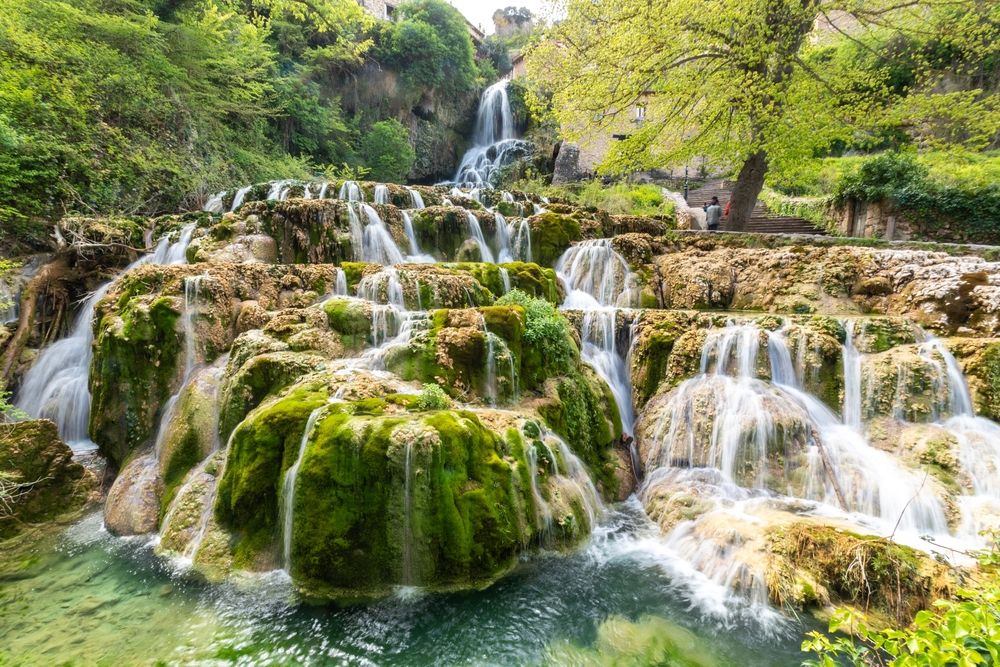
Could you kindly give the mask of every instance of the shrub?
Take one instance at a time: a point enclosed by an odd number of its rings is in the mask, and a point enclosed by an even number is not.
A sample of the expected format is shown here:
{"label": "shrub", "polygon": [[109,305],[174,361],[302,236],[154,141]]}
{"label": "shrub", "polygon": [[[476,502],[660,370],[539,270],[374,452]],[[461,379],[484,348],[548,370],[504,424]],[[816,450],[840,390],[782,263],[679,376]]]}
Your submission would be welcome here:
{"label": "shrub", "polygon": [[414,149],[410,144],[407,130],[395,118],[375,123],[363,139],[361,149],[364,160],[374,180],[397,183],[404,182],[413,166],[416,156]]}
{"label": "shrub", "polygon": [[848,636],[830,637],[819,632],[809,632],[801,650],[814,653],[817,659],[804,662],[808,667],[836,667],[843,664],[864,667],[893,664],[898,667],[920,666],[997,664],[1000,659],[1000,578],[996,569],[1000,563],[1000,545],[995,534],[993,549],[979,556],[984,578],[976,588],[958,591],[954,599],[936,601],[933,609],[918,612],[912,624],[906,628],[889,628],[878,630],[869,627],[861,615],[846,609],[837,610],[829,624],[829,633],[848,632]]}
{"label": "shrub", "polygon": [[428,411],[448,409],[452,404],[451,400],[442,387],[437,384],[431,383],[425,383],[421,392],[413,404],[416,410],[421,411]]}
{"label": "shrub", "polygon": [[960,183],[939,181],[931,178],[929,169],[909,153],[885,153],[863,161],[858,169],[843,176],[836,188],[834,199],[840,204],[852,199],[873,202],[890,202],[900,214],[916,226],[916,237],[944,241],[965,241],[987,243],[1000,243],[1000,185],[990,181]]}
{"label": "shrub", "polygon": [[520,305],[526,310],[524,339],[529,345],[537,347],[548,368],[555,370],[565,370],[570,368],[575,360],[576,350],[570,335],[569,324],[553,305],[546,300],[533,297],[516,288],[496,301],[496,305]]}

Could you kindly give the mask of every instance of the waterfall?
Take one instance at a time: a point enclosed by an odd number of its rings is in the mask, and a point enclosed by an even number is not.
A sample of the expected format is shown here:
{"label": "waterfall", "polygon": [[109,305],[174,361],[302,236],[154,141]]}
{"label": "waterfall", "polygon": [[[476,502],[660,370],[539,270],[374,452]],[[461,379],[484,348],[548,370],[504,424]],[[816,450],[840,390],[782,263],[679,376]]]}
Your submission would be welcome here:
{"label": "waterfall", "polygon": [[[398,246],[376,210],[367,204],[362,203],[358,204],[348,204],[348,211],[353,210],[353,206],[359,206],[369,220],[362,233],[361,252],[362,261],[378,264],[402,264],[404,260]],[[357,213],[351,221],[353,237],[354,227]]]}
{"label": "waterfall", "polygon": [[266,199],[271,201],[284,199],[287,193],[288,186],[291,184],[291,180],[279,180],[271,183],[271,186]]}
{"label": "waterfall", "polygon": [[425,208],[424,201],[421,194],[417,191],[411,188],[406,188],[411,198],[412,208],[417,209],[421,209]]}
{"label": "waterfall", "polygon": [[197,362],[197,338],[195,326],[195,319],[197,315],[198,295],[202,282],[208,275],[197,276],[184,278],[184,304],[182,322],[185,344],[185,358],[184,373],[178,390],[168,399],[163,408],[154,443],[154,456],[159,461],[162,449],[169,425],[175,414],[181,395],[192,379]]}
{"label": "waterfall", "polygon": [[564,308],[588,309],[597,306],[631,307],[637,305],[638,299],[637,279],[622,256],[613,249],[610,239],[599,239],[581,242],[571,247],[561,256],[556,265],[556,272],[567,286],[567,297]]}
{"label": "waterfall", "polygon": [[329,182],[324,181],[322,184],[319,192],[317,198],[321,200],[326,198],[326,196],[329,186]]}
{"label": "waterfall", "polygon": [[466,215],[471,239],[475,241],[479,247],[481,252],[481,261],[488,263],[494,263],[496,261],[492,252],[486,241],[478,219],[471,211],[466,211]]}
{"label": "waterfall", "polygon": [[516,373],[514,365],[514,358],[504,340],[489,331],[483,314],[479,312],[478,316],[480,329],[483,333],[486,346],[486,378],[485,397],[491,406],[499,405],[500,399],[499,378],[497,368],[498,358],[506,362],[506,379],[510,382],[512,393],[516,395]]}
{"label": "waterfall", "polygon": [[[535,507],[537,526],[541,534],[543,543],[548,539],[552,532],[553,524],[553,517],[551,507],[542,494],[538,482],[538,454],[535,442],[526,442],[525,447],[525,458],[528,464],[529,482]],[[550,451],[550,461],[555,461]],[[540,440],[537,445],[545,446]]]}
{"label": "waterfall", "polygon": [[506,219],[499,213],[495,211],[496,229],[496,235],[498,251],[498,262],[503,263],[513,262],[514,258],[512,252],[510,231]]}
{"label": "waterfall", "polygon": [[861,369],[861,357],[854,343],[854,334],[855,322],[851,320],[845,323],[845,341],[843,349],[844,384],[844,392],[843,411],[844,423],[856,430],[860,430],[862,426]]}
{"label": "waterfall", "polygon": [[341,200],[353,202],[364,202],[364,193],[359,184],[355,181],[345,181],[342,185],[339,192],[338,197]]}
{"label": "waterfall", "polygon": [[236,212],[242,204],[247,194],[249,193],[253,186],[244,186],[238,190],[234,197],[233,202],[230,208],[230,212]]}
{"label": "waterfall", "polygon": [[941,404],[934,406],[934,414],[945,420],[939,425],[956,439],[959,462],[971,486],[972,495],[960,496],[958,500],[962,513],[963,522],[959,532],[968,538],[977,539],[980,531],[991,526],[979,524],[985,509],[989,508],[992,515],[1000,509],[1000,425],[981,417],[976,416],[971,396],[962,370],[954,356],[941,340],[932,337],[918,347],[920,356],[934,363],[934,367],[939,370],[940,377],[934,378],[934,385],[947,385],[946,398],[942,399]]}
{"label": "waterfall", "polygon": [[812,490],[811,497],[831,505],[837,505],[838,495],[842,495],[850,510],[881,518],[888,523],[898,522],[902,529],[942,535],[948,533],[947,522],[941,502],[923,486],[923,476],[904,468],[891,456],[870,446],[856,428],[840,422],[826,406],[798,386],[792,366],[790,353],[781,333],[771,333],[768,337],[768,346],[771,351],[772,375],[790,380],[797,384],[776,384],[805,408],[818,433],[818,443],[810,452]]}
{"label": "waterfall", "polygon": [[512,254],[516,260],[527,262],[531,262],[532,258],[530,224],[527,219],[521,219],[509,223],[513,229],[510,233],[511,239]]}
{"label": "waterfall", "polygon": [[224,199],[228,191],[222,191],[211,196],[204,206],[202,211],[210,213],[219,214],[224,212]]}
{"label": "waterfall", "polygon": [[391,203],[390,198],[390,194],[388,186],[384,184],[379,184],[375,186],[374,195],[374,200],[376,204],[384,205],[388,205]]}
{"label": "waterfall", "polygon": [[551,504],[545,499],[538,481],[538,476],[542,473],[538,460],[538,448],[543,450],[549,464],[544,472],[547,479],[558,488],[570,490],[580,501],[580,506],[586,514],[590,530],[594,528],[598,519],[605,511],[599,494],[584,464],[572,451],[565,441],[552,431],[543,429],[538,440],[525,442],[525,458],[528,464],[529,482],[535,506],[537,526],[540,532],[542,543],[547,543],[551,535],[554,524],[554,518]]}
{"label": "waterfall", "polygon": [[407,440],[405,447],[404,474],[404,524],[402,570],[402,585],[411,586],[417,584],[413,571],[413,543],[414,539],[412,521],[413,469],[412,459],[413,447],[413,440]]}
{"label": "waterfall", "polygon": [[[17,402],[19,408],[35,419],[50,419],[56,423],[61,438],[75,451],[84,451],[96,447],[89,439],[89,429],[91,398],[89,387],[89,375],[93,352],[93,322],[97,303],[106,295],[114,280],[101,286],[84,301],[69,335],[43,350],[24,378]],[[175,264],[183,262],[196,225],[192,224],[183,228],[177,241],[171,245],[168,237],[162,238],[152,254],[144,256],[124,269],[120,276],[137,267],[148,264]]]}
{"label": "waterfall", "polygon": [[[840,421],[823,403],[800,388],[783,332],[770,332],[766,336],[772,383],[758,379],[757,354],[763,334],[755,325],[733,325],[709,335],[703,349],[701,374],[682,383],[671,397],[645,464],[648,471],[682,462],[684,467],[706,465],[718,469],[727,483],[736,483],[742,474],[753,473],[753,488],[767,489],[768,448],[783,443],[787,449],[795,438],[805,445],[805,484],[800,497],[877,518],[890,531],[898,520],[900,529],[920,533],[947,534],[947,523],[942,503],[923,483],[923,476],[902,467],[893,457],[870,446],[858,431]],[[715,397],[712,414],[700,414],[698,406],[708,396]],[[774,419],[778,414],[784,421],[780,430]],[[784,472],[775,472],[783,477],[774,481],[785,483]]]}
{"label": "waterfall", "polygon": [[611,389],[617,405],[625,434],[630,436],[634,430],[635,416],[632,401],[631,379],[624,359],[617,349],[617,323],[619,307],[632,307],[638,300],[637,278],[621,255],[614,251],[609,238],[579,243],[567,250],[556,264],[557,275],[567,288],[567,296],[561,308],[582,310],[584,314],[581,330],[582,357],[605,381]]}
{"label": "waterfall", "polygon": [[282,489],[283,537],[283,554],[285,570],[290,573],[292,561],[291,555],[293,531],[295,491],[298,472],[317,421],[327,406],[323,405],[312,411],[309,416],[303,432],[295,462],[286,472]]}
{"label": "waterfall", "polygon": [[472,187],[491,187],[493,179],[501,169],[518,158],[526,156],[529,151],[529,144],[518,139],[512,110],[510,104],[506,80],[490,85],[482,95],[477,113],[477,118],[472,140],[472,145],[463,157],[454,178],[454,182]]}
{"label": "waterfall", "polygon": [[421,251],[415,232],[411,216],[408,211],[402,210],[400,212],[403,219],[405,235],[407,236],[410,252],[406,259],[410,262],[417,263],[434,263],[436,260],[432,255],[426,254]]}
{"label": "waterfall", "polygon": [[[585,311],[581,329],[581,338],[583,345],[581,352],[582,359],[596,371],[611,389],[620,415],[624,433],[630,437],[634,432],[635,418],[631,380],[625,360],[617,351],[616,338],[618,309],[595,309]],[[632,331],[631,325],[627,330]]]}
{"label": "waterfall", "polygon": [[509,270],[503,267],[500,267],[499,270],[505,295],[510,292],[512,288],[511,285],[511,280]]}

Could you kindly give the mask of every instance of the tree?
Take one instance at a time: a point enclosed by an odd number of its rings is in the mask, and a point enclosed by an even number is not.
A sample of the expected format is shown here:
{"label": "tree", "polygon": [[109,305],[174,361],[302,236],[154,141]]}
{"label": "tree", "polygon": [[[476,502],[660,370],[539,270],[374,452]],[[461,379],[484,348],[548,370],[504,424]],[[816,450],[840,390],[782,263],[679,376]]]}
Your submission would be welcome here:
{"label": "tree", "polygon": [[373,179],[378,181],[399,183],[404,182],[411,169],[416,158],[415,152],[410,144],[407,130],[395,118],[375,123],[362,142],[362,155]]}
{"label": "tree", "polygon": [[[738,175],[732,198],[731,229],[742,230],[746,227],[769,168],[776,164],[812,154],[863,129],[880,124],[891,93],[883,73],[837,59],[831,72],[810,64],[832,35],[862,43],[872,33],[936,32],[949,35],[951,43],[973,50],[991,48],[996,31],[996,10],[969,0],[627,0],[612,2],[564,0],[566,19],[552,28],[547,39],[529,54],[529,74],[551,93],[555,113],[569,139],[579,138],[595,127],[629,135],[615,147],[606,170],[622,170],[674,164],[703,154],[737,166]],[[972,30],[956,31],[957,17],[979,12],[985,19]],[[645,107],[645,121],[636,128],[627,123],[637,105]],[[939,116],[946,110],[940,104],[932,105]]]}

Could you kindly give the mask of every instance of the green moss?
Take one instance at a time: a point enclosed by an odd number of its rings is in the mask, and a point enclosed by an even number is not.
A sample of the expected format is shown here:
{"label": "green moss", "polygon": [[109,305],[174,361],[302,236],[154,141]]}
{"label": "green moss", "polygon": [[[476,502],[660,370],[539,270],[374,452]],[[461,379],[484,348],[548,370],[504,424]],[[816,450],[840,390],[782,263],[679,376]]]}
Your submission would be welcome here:
{"label": "green moss", "polygon": [[568,215],[562,215],[552,212],[548,212],[531,218],[532,257],[542,266],[554,266],[558,259],[572,243],[578,241],[582,238],[580,224],[577,220]]}
{"label": "green moss", "polygon": [[175,328],[179,313],[172,298],[158,297],[150,303],[138,297],[128,301],[119,311],[119,317],[106,316],[98,326],[90,383],[93,405],[90,428],[92,436],[106,456],[119,466],[134,451],[149,444],[158,420],[158,412],[172,393],[177,382],[178,358],[181,342]]}
{"label": "green moss", "polygon": [[982,396],[977,396],[980,414],[995,421],[1000,420],[1000,343],[994,343],[982,354],[980,366],[978,371],[983,383]]}
{"label": "green moss", "polygon": [[355,299],[335,298],[326,302],[323,307],[326,314],[330,328],[335,332],[339,334],[344,345],[349,350],[359,350],[368,345],[371,334],[371,320],[364,303]]}
{"label": "green moss", "polygon": [[[331,414],[318,423],[297,479],[291,574],[305,590],[321,594],[382,592],[406,579],[424,586],[447,586],[491,580],[512,565],[525,540],[519,509],[525,501],[514,482],[512,466],[499,456],[501,441],[470,413],[445,411],[408,419]],[[410,461],[411,498],[405,498],[407,457]]]}
{"label": "green moss", "polygon": [[250,411],[260,404],[268,396],[274,394],[295,382],[303,375],[323,366],[324,359],[305,353],[281,352],[270,352],[251,357],[241,366],[234,371],[230,365],[231,374],[224,383],[222,393],[219,420],[219,431],[222,438],[228,438],[232,431]]}
{"label": "green moss", "polygon": [[306,423],[313,410],[325,404],[329,396],[324,385],[304,385],[295,388],[283,397],[257,408],[236,428],[230,440],[224,474],[219,483],[215,511],[218,521],[233,533],[235,540],[234,557],[237,566],[250,566],[272,541],[278,528],[279,493],[284,471],[294,463]]}
{"label": "green moss", "polygon": [[606,494],[613,497],[617,486],[617,481],[614,476],[614,445],[622,436],[621,420],[614,399],[606,385],[595,376],[589,376],[579,371],[550,381],[547,394],[551,400],[539,406],[538,411],[550,428],[572,446],[573,451],[584,461],[600,483]]}
{"label": "green moss", "polygon": [[369,265],[364,263],[356,262],[345,262],[340,263],[340,268],[344,271],[348,289],[352,292],[356,291],[357,286],[363,276],[364,271]]}
{"label": "green moss", "polygon": [[436,258],[448,261],[456,258],[459,250],[464,242],[468,238],[467,227],[468,223],[465,209],[456,207],[429,207],[412,213],[412,220],[415,234],[421,248],[432,249]]}

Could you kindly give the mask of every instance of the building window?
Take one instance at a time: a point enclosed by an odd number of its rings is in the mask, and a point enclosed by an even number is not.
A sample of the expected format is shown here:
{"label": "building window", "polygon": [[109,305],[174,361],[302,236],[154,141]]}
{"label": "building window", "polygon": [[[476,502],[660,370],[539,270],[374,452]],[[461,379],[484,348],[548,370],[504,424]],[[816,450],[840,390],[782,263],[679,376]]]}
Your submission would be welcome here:
{"label": "building window", "polygon": [[645,104],[640,104],[635,107],[635,120],[637,123],[641,123],[645,120],[646,114],[646,108]]}

